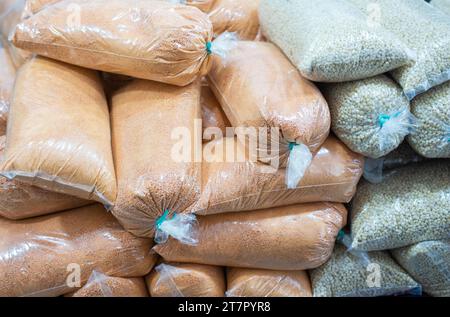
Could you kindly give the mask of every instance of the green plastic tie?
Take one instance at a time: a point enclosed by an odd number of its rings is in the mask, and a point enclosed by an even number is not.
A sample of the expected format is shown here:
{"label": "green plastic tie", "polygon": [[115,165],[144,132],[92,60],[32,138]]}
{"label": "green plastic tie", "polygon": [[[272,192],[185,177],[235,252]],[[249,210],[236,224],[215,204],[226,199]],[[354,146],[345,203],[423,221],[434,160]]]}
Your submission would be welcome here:
{"label": "green plastic tie", "polygon": [[289,151],[292,151],[295,146],[298,145],[294,142],[290,142],[289,145]]}
{"label": "green plastic tie", "polygon": [[159,229],[163,222],[164,223],[166,221],[169,214],[169,210],[165,210],[164,214],[159,218],[156,221],[156,228]]}
{"label": "green plastic tie", "polygon": [[394,118],[398,117],[401,113],[401,111],[399,111],[393,115],[381,114],[378,118],[378,122],[380,127],[382,128],[386,123],[388,121],[392,118]]}
{"label": "green plastic tie", "polygon": [[206,50],[208,55],[211,55],[212,53],[212,42],[209,42],[209,40],[206,44]]}
{"label": "green plastic tie", "polygon": [[342,241],[343,237],[344,239],[345,234],[344,230],[340,230],[337,236],[337,240],[336,238],[337,241]]}

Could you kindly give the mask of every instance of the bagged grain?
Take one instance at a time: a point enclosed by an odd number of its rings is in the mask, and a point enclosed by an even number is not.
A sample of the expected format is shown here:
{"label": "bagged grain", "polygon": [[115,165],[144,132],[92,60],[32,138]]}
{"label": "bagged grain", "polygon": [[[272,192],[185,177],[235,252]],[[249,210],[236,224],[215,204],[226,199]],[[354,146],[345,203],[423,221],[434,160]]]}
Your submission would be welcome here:
{"label": "bagged grain", "polygon": [[[282,169],[274,169],[265,164],[254,162],[246,156],[247,150],[241,143],[232,138],[226,138],[210,142],[204,146],[204,156],[210,151],[211,157],[202,163],[202,188],[200,198],[189,210],[200,215],[205,215],[229,212],[248,211],[289,205],[301,203],[326,201],[337,202],[350,202],[356,190],[356,186],[363,172],[363,157],[352,152],[344,145],[334,137],[329,137],[314,158],[303,179],[294,189],[288,189],[286,185],[286,172]],[[227,160],[230,156],[233,160]]]}
{"label": "bagged grain", "polygon": [[224,297],[226,286],[224,271],[222,267],[196,264],[166,263],[161,263],[146,277],[147,287],[152,297]]}
{"label": "bagged grain", "polygon": [[227,117],[223,111],[219,103],[208,85],[202,85],[201,96],[202,121],[202,125],[204,133],[204,137],[207,139],[209,138],[208,131],[209,128],[220,129],[222,136],[226,136],[227,133],[226,128],[231,126],[231,125]]}
{"label": "bagged grain", "polygon": [[416,280],[422,285],[424,292],[432,296],[443,297],[450,297],[450,240],[441,240],[437,241],[428,241],[422,242],[403,248],[392,250],[391,253],[396,261]]}
{"label": "bagged grain", "polygon": [[428,90],[433,87],[450,80],[450,20],[448,16],[431,5],[422,0],[395,1],[389,0],[350,0],[363,11],[370,14],[369,8],[375,8],[379,13],[374,23],[390,31],[404,42],[413,52],[415,56],[415,63],[407,65],[392,71],[391,73],[394,78],[402,87],[407,97],[411,100],[416,96]]}
{"label": "bagged grain", "polygon": [[311,285],[307,271],[277,271],[253,269],[235,268],[227,268],[227,279],[228,289],[226,293],[226,297],[312,297]]}
{"label": "bagged grain", "polygon": [[93,271],[87,283],[82,288],[75,292],[65,295],[65,297],[149,297],[145,281],[142,277],[132,278],[111,277],[97,271]]}
{"label": "bagged grain", "polygon": [[[183,235],[183,228],[172,227],[175,221],[169,221],[174,214],[183,212],[199,198],[201,187],[201,164],[193,159],[197,140],[200,146],[202,141],[195,138],[196,124],[195,120],[200,118],[200,83],[196,82],[183,88],[144,80],[136,80],[113,94],[112,101],[111,116],[114,156],[118,181],[118,196],[112,212],[126,229],[138,236],[153,238],[158,233],[157,240],[165,240],[168,234],[178,237],[187,243],[194,243],[195,241]],[[187,155],[180,156],[178,145],[180,137],[189,136],[183,141]],[[177,220],[184,220],[190,222],[191,216],[178,215]]]}
{"label": "bagged grain", "polygon": [[280,138],[272,143],[271,140],[263,139],[258,141],[258,159],[265,162],[272,162],[279,159],[281,167],[287,166],[287,175],[286,180],[289,188],[295,188],[304,175],[305,171],[311,163],[312,153],[316,152],[326,139],[329,133],[330,125],[330,113],[326,102],[319,90],[310,82],[302,77],[297,70],[276,46],[270,43],[260,42],[246,42],[242,41],[223,58],[215,58],[209,77],[210,86],[223,108],[233,127],[252,127],[267,130],[271,128],[279,129]]}
{"label": "bagged grain", "polygon": [[[153,0],[64,0],[44,8],[36,15],[30,17],[18,25],[12,39],[15,46],[38,54],[84,67],[182,86],[189,84],[198,77],[207,73],[210,63],[212,26],[206,15],[194,7]],[[79,18],[74,19],[74,11],[67,8],[75,8]]]}
{"label": "bagged grain", "polygon": [[25,3],[24,8],[22,14],[22,19],[26,19],[37,13],[43,9],[47,6],[54,4],[63,0],[25,0]]}
{"label": "bagged grain", "polygon": [[282,49],[287,56],[300,71],[304,77],[314,81],[327,82],[340,82],[361,79],[381,74],[412,62],[409,50],[395,36],[374,24],[370,24],[363,13],[345,0],[289,0],[262,0],[259,10],[260,21],[263,33],[268,39]]}
{"label": "bagged grain", "polygon": [[11,60],[9,53],[5,47],[4,48],[0,41],[0,135],[4,135],[6,132],[7,119],[9,110],[10,102],[16,74],[16,70]]}
{"label": "bagged grain", "polygon": [[437,8],[448,15],[450,15],[450,1],[448,0],[430,0],[432,1],[427,1],[433,6]]}
{"label": "bagged grain", "polygon": [[17,0],[3,0],[1,1],[0,2],[0,19],[6,13]]}
{"label": "bagged grain", "polygon": [[398,170],[391,176],[383,180],[383,184],[371,184],[364,181],[360,183],[358,190],[352,203],[352,217],[351,228],[353,241],[351,247],[356,250],[365,251],[385,250],[403,247],[423,241],[445,239],[450,238],[450,185],[450,162],[437,160],[407,166]]}
{"label": "bagged grain", "polygon": [[268,209],[248,212],[230,213],[198,217],[198,243],[194,245],[183,244],[174,239],[169,239],[167,243],[156,245],[153,249],[166,260],[170,262],[196,263],[232,267],[255,268],[277,270],[303,270],[317,267],[324,263],[331,254],[337,234],[346,223],[347,212],[343,205],[328,203],[316,203]]}
{"label": "bagged grain", "polygon": [[131,277],[146,276],[157,259],[151,251],[151,240],[137,238],[126,232],[115,219],[98,204],[46,216],[19,221],[12,221],[0,218],[0,281],[0,296],[58,296],[71,292],[74,287],[79,287],[87,281],[93,270],[99,270],[110,276]]}
{"label": "bagged grain", "polygon": [[420,154],[429,158],[450,158],[450,82],[449,82],[433,88],[427,92],[413,99],[411,105],[412,113],[417,117],[417,126],[414,132],[408,138],[409,144]]}
{"label": "bagged grain", "polygon": [[112,206],[116,196],[116,182],[112,154],[108,106],[104,94],[100,78],[96,72],[37,56],[22,67],[17,76],[9,118],[7,141],[0,174],[8,179],[21,181],[44,189],[102,203],[108,207]]}
{"label": "bagged grain", "polygon": [[410,132],[414,124],[414,119],[410,112],[410,105],[408,100],[396,83],[383,74],[367,79],[343,83],[324,85],[322,90],[330,108],[331,114],[332,130],[350,149],[371,158],[378,158],[387,154],[399,146]]}

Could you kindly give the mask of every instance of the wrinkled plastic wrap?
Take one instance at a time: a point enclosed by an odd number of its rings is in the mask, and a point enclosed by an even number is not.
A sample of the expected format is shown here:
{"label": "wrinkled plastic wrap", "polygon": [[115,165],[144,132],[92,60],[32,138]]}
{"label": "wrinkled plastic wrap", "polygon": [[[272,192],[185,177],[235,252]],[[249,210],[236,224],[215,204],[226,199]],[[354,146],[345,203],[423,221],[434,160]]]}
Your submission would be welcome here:
{"label": "wrinkled plastic wrap", "polygon": [[403,247],[423,241],[445,239],[450,238],[450,161],[437,160],[407,166],[398,170],[393,174],[385,179],[382,184],[371,184],[365,181],[361,182],[352,204],[352,214],[351,229],[353,241],[351,247],[356,250],[367,251],[385,250]]}
{"label": "wrinkled plastic wrap", "polygon": [[224,297],[226,286],[224,271],[222,267],[197,264],[165,263],[161,263],[146,277],[147,287],[152,297]]}
{"label": "wrinkled plastic wrap", "polygon": [[94,205],[46,216],[16,222],[0,218],[0,281],[0,296],[59,296],[73,291],[73,287],[80,287],[88,280],[93,270],[99,270],[110,276],[137,277],[146,275],[154,264],[156,260],[155,254],[151,252],[152,240],[137,238],[126,232],[115,219],[98,204]]}
{"label": "wrinkled plastic wrap", "polygon": [[431,5],[437,8],[448,15],[450,15],[450,1],[448,0],[432,0],[428,2],[432,4]]}
{"label": "wrinkled plastic wrap", "polygon": [[45,56],[84,67],[182,86],[189,84],[198,77],[207,73],[210,63],[208,47],[212,39],[212,25],[206,15],[194,7],[153,0],[64,0],[42,9],[39,13],[25,20],[18,25],[12,39],[15,46]]}
{"label": "wrinkled plastic wrap", "polygon": [[6,132],[6,128],[11,96],[12,94],[16,72],[14,65],[12,63],[9,53],[5,47],[4,48],[0,41],[0,135],[4,135]]}
{"label": "wrinkled plastic wrap", "polygon": [[201,97],[202,118],[203,136],[203,142],[207,142],[213,136],[207,131],[211,128],[215,129],[217,128],[221,130],[222,136],[226,136],[227,133],[226,128],[232,126],[222,109],[219,103],[210,88],[207,84],[202,84]]}
{"label": "wrinkled plastic wrap", "polygon": [[[183,88],[144,80],[137,80],[113,94],[111,115],[113,142],[113,149],[118,181],[118,195],[113,213],[127,230],[138,236],[152,238],[161,226],[169,226],[168,218],[182,212],[199,198],[201,187],[201,163],[195,161],[196,142],[201,146],[201,140],[195,138],[195,120],[201,118],[200,97],[201,87],[199,81]],[[183,222],[183,217],[179,214],[177,219]],[[201,134],[201,124],[199,119],[199,130]],[[170,235],[178,234],[171,230]]]}
{"label": "wrinkled plastic wrap", "polygon": [[45,7],[56,3],[61,1],[63,0],[25,0],[25,3],[22,15],[22,19],[26,19],[32,16],[40,11],[45,8]]}
{"label": "wrinkled plastic wrap", "polygon": [[312,292],[311,285],[307,271],[279,271],[252,269],[236,268],[227,268],[227,279],[228,289],[226,293],[227,297],[312,297]]}
{"label": "wrinkled plastic wrap", "polygon": [[0,2],[0,17],[2,17],[5,13],[9,12],[8,11],[11,7],[17,0],[3,0],[1,1]]}
{"label": "wrinkled plastic wrap", "polygon": [[[275,166],[288,166],[288,172],[287,183],[290,188],[295,188],[311,163],[312,153],[316,152],[326,139],[330,129],[330,114],[326,101],[316,86],[301,76],[297,70],[276,46],[270,43],[241,41],[237,43],[236,47],[228,52],[226,58],[215,58],[208,78],[211,87],[233,127],[248,127],[255,128],[253,139],[258,138],[262,129],[268,136],[259,138],[257,148],[258,160],[270,163]],[[279,129],[279,136],[272,143],[271,128]],[[294,157],[297,150],[301,151],[299,157]],[[297,169],[298,173],[293,175]]]}
{"label": "wrinkled plastic wrap", "polygon": [[248,212],[230,213],[198,217],[198,243],[194,245],[183,244],[174,239],[169,239],[167,243],[156,245],[153,249],[167,261],[172,262],[195,263],[233,267],[255,268],[277,270],[303,270],[318,267],[326,261],[331,254],[337,234],[347,222],[347,212],[343,205],[328,203],[317,203],[313,204],[296,205]]}
{"label": "wrinkled plastic wrap", "polygon": [[443,297],[450,297],[450,240],[440,240],[438,241],[426,241],[403,248],[392,250],[391,253],[396,261],[416,280],[422,285],[424,292],[432,296]]}
{"label": "wrinkled plastic wrap", "polygon": [[100,78],[97,72],[36,56],[18,71],[9,117],[7,141],[3,159],[1,175],[11,180],[18,180],[48,190],[102,203],[110,208],[116,197],[116,181],[112,155],[109,116],[108,108]]}
{"label": "wrinkled plastic wrap", "polygon": [[303,76],[314,81],[327,82],[341,82],[365,78],[381,74],[412,62],[412,57],[407,47],[397,38],[390,33],[375,24],[370,22],[363,13],[347,1],[343,0],[323,0],[319,1],[303,0],[261,0],[259,14],[263,35],[282,49],[287,56],[297,67],[301,72]]}
{"label": "wrinkled plastic wrap", "polygon": [[394,34],[413,51],[415,58],[415,63],[410,65],[399,68],[390,73],[402,87],[406,95],[410,100],[433,87],[450,80],[450,20],[448,16],[428,3],[422,0],[395,1],[389,0],[350,0],[365,12],[370,14],[367,9],[369,6],[374,9],[379,13],[373,22],[388,30]]}
{"label": "wrinkled plastic wrap", "polygon": [[397,148],[411,131],[414,126],[414,119],[410,112],[410,103],[398,85],[384,74],[374,77],[357,81],[324,85],[322,90],[330,108],[332,121],[332,130],[350,149],[371,158],[379,158]]}
{"label": "wrinkled plastic wrap", "polygon": [[429,158],[450,158],[450,80],[449,82],[433,88],[427,92],[416,97],[411,103],[411,110],[417,119],[417,125],[415,130],[408,138],[409,144],[420,154]]}
{"label": "wrinkled plastic wrap", "polygon": [[[200,199],[188,210],[200,215],[205,215],[230,212],[248,211],[302,203],[326,201],[347,203],[351,200],[356,190],[356,186],[363,173],[364,158],[350,151],[345,145],[333,137],[329,137],[314,158],[304,177],[295,189],[288,189],[286,185],[286,171],[282,169],[274,169],[265,164],[254,162],[245,156],[246,150],[241,143],[232,138],[226,138],[208,143],[204,145],[204,155],[210,154],[209,160],[202,161],[202,187]],[[232,160],[227,160],[230,156]]]}

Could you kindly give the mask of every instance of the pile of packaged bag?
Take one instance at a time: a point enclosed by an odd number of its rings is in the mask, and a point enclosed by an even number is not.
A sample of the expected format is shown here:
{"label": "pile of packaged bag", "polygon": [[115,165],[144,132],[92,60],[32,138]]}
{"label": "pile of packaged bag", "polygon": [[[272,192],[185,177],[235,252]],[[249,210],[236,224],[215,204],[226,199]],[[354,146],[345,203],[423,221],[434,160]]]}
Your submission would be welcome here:
{"label": "pile of packaged bag", "polygon": [[[314,0],[1,0],[0,11],[0,153],[0,296],[267,297],[431,295],[450,296],[450,66],[450,0]],[[250,134],[265,132],[255,143]]]}

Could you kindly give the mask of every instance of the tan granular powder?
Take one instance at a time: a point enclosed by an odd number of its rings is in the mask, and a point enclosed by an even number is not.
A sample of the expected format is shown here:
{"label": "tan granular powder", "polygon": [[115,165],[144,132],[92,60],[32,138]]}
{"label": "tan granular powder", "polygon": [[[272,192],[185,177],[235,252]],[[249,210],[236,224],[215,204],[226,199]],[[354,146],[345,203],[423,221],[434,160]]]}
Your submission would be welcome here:
{"label": "tan granular powder", "polygon": [[116,196],[116,182],[112,155],[109,116],[108,108],[101,81],[97,72],[62,63],[41,57],[36,57],[22,67],[17,76],[9,118],[7,141],[1,175],[11,179],[16,179],[44,189],[74,196],[84,199],[98,201],[108,206],[112,205]]}
{"label": "tan granular powder", "polygon": [[[214,58],[212,68],[208,78],[212,89],[231,123],[234,127],[279,128],[281,136],[279,150],[268,155],[269,160],[274,156],[279,157],[282,166],[286,166],[289,155],[289,142],[306,145],[313,152],[317,151],[329,134],[330,126],[330,113],[327,103],[318,88],[309,81],[303,78],[298,71],[276,46],[270,43],[241,41],[224,58]],[[265,147],[263,141],[258,147],[263,151]],[[264,155],[260,155],[259,159],[268,159]]]}
{"label": "tan granular powder", "polygon": [[228,289],[226,293],[227,297],[312,297],[312,292],[311,285],[307,271],[279,271],[237,268],[227,268],[227,281]]}
{"label": "tan granular powder", "polygon": [[225,276],[223,268],[214,266],[196,264],[162,263],[150,274],[146,278],[148,289],[152,297],[224,297],[226,288]]}
{"label": "tan granular powder", "polygon": [[5,47],[4,48],[0,41],[0,135],[4,135],[6,132],[7,119],[9,110],[10,100],[12,93],[16,72],[14,65],[12,63],[9,53]]}
{"label": "tan granular powder", "polygon": [[230,213],[198,217],[198,244],[194,246],[181,243],[172,238],[166,243],[157,245],[153,248],[167,261],[172,262],[195,263],[233,267],[240,267],[279,270],[303,270],[317,267],[324,263],[331,255],[338,232],[346,224],[347,212],[342,204],[317,203],[313,204],[296,205],[248,212]]}
{"label": "tan granular powder", "polygon": [[232,126],[222,109],[219,103],[208,85],[202,85],[201,96],[202,122],[203,129],[204,131],[209,128],[217,128],[221,130],[222,136],[226,136],[226,128]]}
{"label": "tan granular powder", "polygon": [[[37,14],[23,21],[17,28],[12,40],[15,46],[42,55],[84,67],[182,86],[189,84],[198,77],[206,74],[209,68],[209,57],[206,44],[212,40],[212,25],[206,15],[195,7],[172,4],[164,1],[144,0],[69,0],[56,3],[43,9]],[[66,9],[70,6],[79,5],[80,24],[66,22],[73,20],[73,11]]]}
{"label": "tan granular powder", "polygon": [[152,240],[137,238],[126,232],[115,219],[98,204],[59,213],[49,216],[39,217],[21,221],[0,220],[0,281],[0,296],[57,296],[69,293],[72,289],[68,286],[67,282],[79,266],[81,275],[81,286],[87,281],[93,270],[98,270],[110,276],[131,277],[146,276],[157,259],[151,250]]}
{"label": "tan granular powder", "polygon": [[25,3],[22,15],[22,19],[26,19],[35,14],[47,6],[50,5],[54,4],[63,0],[25,0]]}
{"label": "tan granular powder", "polygon": [[[352,152],[342,143],[334,137],[329,137],[317,154],[300,182],[295,189],[287,189],[285,182],[286,174],[284,169],[275,170],[264,164],[252,161],[247,158],[243,161],[236,161],[248,151],[232,137],[214,141],[204,145],[204,153],[211,153],[211,159],[202,163],[202,189],[199,201],[189,208],[193,212],[202,215],[262,209],[301,203],[326,201],[348,203],[352,198],[356,190],[356,186],[363,173],[364,160],[362,156]],[[227,162],[226,156],[235,149],[236,157],[233,162]]]}
{"label": "tan granular powder", "polygon": [[[181,141],[172,139],[172,135],[176,129],[181,129],[194,137],[194,120],[201,118],[200,99],[201,84],[197,82],[185,87],[179,87],[141,80],[136,80],[113,95],[111,115],[114,155],[118,180],[118,196],[113,213],[127,230],[138,236],[145,237],[153,237],[155,229],[155,222],[166,210],[179,213],[183,211],[197,200],[200,194],[201,184],[201,163],[194,163],[193,156],[181,157],[173,156],[173,148]],[[187,150],[193,155],[195,146],[194,139],[189,139]]]}
{"label": "tan granular powder", "polygon": [[260,27],[258,13],[258,7],[261,0],[248,0],[244,1],[240,0],[216,0],[208,15],[213,25],[214,35],[216,37],[225,32],[235,32],[240,40],[256,40]]}

